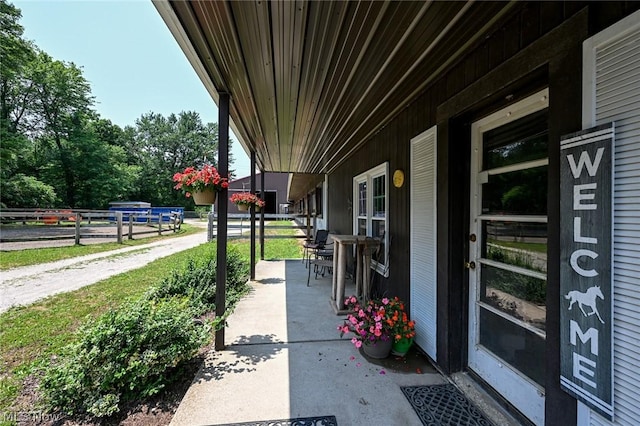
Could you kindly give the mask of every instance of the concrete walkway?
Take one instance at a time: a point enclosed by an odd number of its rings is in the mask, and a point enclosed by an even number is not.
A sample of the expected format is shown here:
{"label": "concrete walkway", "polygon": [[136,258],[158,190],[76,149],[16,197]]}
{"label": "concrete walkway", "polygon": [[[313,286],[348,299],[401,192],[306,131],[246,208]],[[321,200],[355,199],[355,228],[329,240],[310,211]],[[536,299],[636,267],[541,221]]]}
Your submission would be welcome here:
{"label": "concrete walkway", "polygon": [[4,312],[13,306],[30,304],[49,296],[56,294],[75,290],[98,282],[109,277],[135,269],[157,259],[197,246],[207,241],[206,230],[201,232],[183,237],[170,238],[143,245],[133,246],[111,251],[42,264],[11,269],[0,272],[0,312]]}
{"label": "concrete walkway", "polygon": [[[405,365],[402,360],[368,361],[351,343],[347,337],[340,339],[337,326],[344,318],[335,315],[329,303],[331,288],[330,278],[311,279],[311,287],[306,287],[307,271],[300,260],[260,261],[256,268],[256,280],[252,282],[252,293],[241,301],[229,320],[225,335],[226,350],[211,352],[180,405],[171,424],[177,426],[212,425],[334,415],[339,425],[421,425],[420,420],[400,390],[400,386],[447,383],[446,379],[435,371],[422,355]],[[346,294],[354,293],[355,287],[349,286]]]}

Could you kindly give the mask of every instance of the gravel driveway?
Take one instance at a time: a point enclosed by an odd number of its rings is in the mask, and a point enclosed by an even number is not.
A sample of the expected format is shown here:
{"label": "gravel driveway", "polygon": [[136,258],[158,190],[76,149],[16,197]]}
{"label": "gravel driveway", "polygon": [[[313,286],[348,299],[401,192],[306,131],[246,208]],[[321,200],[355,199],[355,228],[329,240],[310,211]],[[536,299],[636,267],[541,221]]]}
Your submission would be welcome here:
{"label": "gravel driveway", "polygon": [[154,260],[197,246],[207,241],[207,233],[203,232],[183,237],[178,237],[152,243],[48,263],[11,269],[1,272],[0,289],[0,312],[4,312],[13,306],[30,304],[43,298],[56,294],[75,290],[118,274],[138,268]]}

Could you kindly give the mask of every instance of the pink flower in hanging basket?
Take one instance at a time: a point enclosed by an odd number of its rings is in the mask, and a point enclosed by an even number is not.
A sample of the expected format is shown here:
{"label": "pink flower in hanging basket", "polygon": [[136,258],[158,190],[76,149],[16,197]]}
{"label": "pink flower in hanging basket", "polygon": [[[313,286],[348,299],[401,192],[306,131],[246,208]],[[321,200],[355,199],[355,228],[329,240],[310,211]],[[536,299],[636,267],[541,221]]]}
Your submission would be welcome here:
{"label": "pink flower in hanging basket", "polygon": [[178,172],[174,174],[173,181],[176,182],[174,189],[183,191],[187,197],[190,197],[193,192],[200,192],[208,189],[212,189],[217,192],[225,188],[228,188],[228,179],[221,176],[213,165],[204,165],[200,170],[193,167],[186,167],[183,172]]}
{"label": "pink flower in hanging basket", "polygon": [[254,205],[261,208],[265,206],[265,202],[256,195],[249,192],[238,192],[240,193],[235,193],[231,195],[230,200],[233,203],[237,205],[245,205],[247,206]]}

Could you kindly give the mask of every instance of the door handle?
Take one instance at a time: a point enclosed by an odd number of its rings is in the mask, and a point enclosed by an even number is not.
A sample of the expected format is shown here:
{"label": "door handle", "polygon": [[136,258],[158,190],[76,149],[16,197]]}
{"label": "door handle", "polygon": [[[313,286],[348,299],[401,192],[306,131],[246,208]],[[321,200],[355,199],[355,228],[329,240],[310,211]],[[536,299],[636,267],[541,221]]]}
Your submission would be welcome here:
{"label": "door handle", "polygon": [[469,261],[471,262],[465,262],[465,268],[473,270],[476,268],[476,265],[474,261]]}

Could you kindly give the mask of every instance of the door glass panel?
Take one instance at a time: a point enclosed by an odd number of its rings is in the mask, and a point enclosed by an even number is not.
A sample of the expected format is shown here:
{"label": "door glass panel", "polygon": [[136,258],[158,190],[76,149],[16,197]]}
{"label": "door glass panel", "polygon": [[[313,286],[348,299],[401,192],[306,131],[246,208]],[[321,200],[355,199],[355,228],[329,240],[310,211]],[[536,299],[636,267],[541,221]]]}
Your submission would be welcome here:
{"label": "door glass panel", "polygon": [[543,387],[545,382],[545,339],[532,332],[486,309],[480,308],[480,344],[485,347],[538,384]]}
{"label": "door glass panel", "polygon": [[366,222],[367,222],[366,219],[359,218],[357,222],[358,222],[358,231],[357,235],[367,235]]}
{"label": "door glass panel", "polygon": [[482,235],[483,233],[481,252],[483,258],[539,272],[546,273],[547,267],[547,223],[494,221],[482,221]]}
{"label": "door glass panel", "polygon": [[385,176],[383,175],[373,178],[373,217],[380,218],[385,218]]}
{"label": "door glass panel", "polygon": [[[372,220],[372,237],[378,238],[382,238],[379,252],[380,254],[385,254],[384,236],[385,232],[385,220]],[[379,259],[373,259],[377,261],[379,260],[381,263],[385,263],[385,259],[383,255],[381,255]]]}
{"label": "door glass panel", "polygon": [[529,324],[541,330],[545,330],[546,314],[546,280],[487,265],[482,265],[481,280],[480,300],[490,305],[516,319]]}
{"label": "door glass panel", "polygon": [[547,183],[547,165],[533,168],[494,175],[490,175],[486,184],[482,185],[482,214],[509,214],[546,215]]}
{"label": "door glass panel", "polygon": [[534,160],[542,159],[547,157],[547,110],[543,110],[483,133],[483,169],[488,170]]}
{"label": "door glass panel", "polygon": [[367,213],[367,186],[366,182],[362,182],[358,184],[358,216],[365,216]]}

